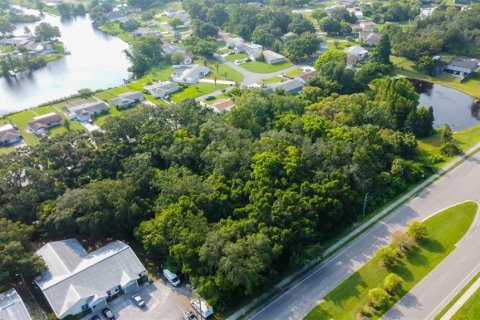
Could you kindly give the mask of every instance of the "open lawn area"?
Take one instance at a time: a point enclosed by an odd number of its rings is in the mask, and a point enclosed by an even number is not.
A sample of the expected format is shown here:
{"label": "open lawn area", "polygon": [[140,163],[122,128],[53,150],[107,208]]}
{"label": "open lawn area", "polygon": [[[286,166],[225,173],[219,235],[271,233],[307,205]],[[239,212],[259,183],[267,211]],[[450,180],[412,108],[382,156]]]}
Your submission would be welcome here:
{"label": "open lawn area", "polygon": [[[240,83],[243,81],[243,75],[239,72],[231,68],[225,64],[220,63],[219,64],[217,60],[209,60],[208,65],[211,69],[211,73],[205,78],[209,79],[213,79],[215,74],[216,76],[217,74],[217,80],[226,80],[235,82]],[[218,64],[218,71],[217,73],[216,64]]]}
{"label": "open lawn area", "polygon": [[[61,112],[64,103],[59,104],[51,106],[44,106],[28,110],[26,110],[7,116],[7,118],[14,123],[19,129],[24,140],[27,144],[32,145],[38,142],[41,139],[35,135],[31,133],[26,131],[28,122],[32,121],[35,116],[41,115],[53,112],[55,112],[63,117],[61,118],[67,119],[63,112]],[[68,131],[64,126],[60,126],[49,129],[49,135],[54,136],[62,134]],[[70,130],[83,131],[84,127],[77,122],[73,121],[70,121]]]}
{"label": "open lawn area", "polygon": [[248,56],[244,53],[237,53],[239,54],[227,55],[225,58],[228,60],[232,62],[238,59],[243,59],[247,57]]}
{"label": "open lawn area", "polygon": [[328,50],[337,50],[342,51],[346,48],[351,46],[358,45],[358,44],[344,40],[339,40],[333,39],[335,40],[328,40]]}
{"label": "open lawn area", "polygon": [[163,64],[161,65],[153,68],[145,75],[138,80],[138,84],[139,84],[144,85],[140,86],[142,89],[139,91],[142,91],[144,86],[145,85],[150,82],[170,80],[171,76],[175,71],[175,70],[171,65],[167,64]]}
{"label": "open lawn area", "polygon": [[[423,241],[405,253],[396,264],[388,268],[380,265],[379,257],[375,257],[327,295],[322,303],[309,313],[305,319],[310,320],[332,319],[339,320],[356,319],[360,308],[367,303],[369,289],[383,287],[383,282],[388,273],[392,271],[404,279],[403,289],[390,299],[387,310],[413,287],[455,249],[455,245],[464,235],[468,230],[475,217],[477,209],[477,204],[471,201],[462,203],[444,210],[424,221],[429,233],[429,239]],[[376,314],[373,318],[378,319],[382,314]]]}
{"label": "open lawn area", "polygon": [[[443,158],[442,162],[436,164],[436,168],[440,167],[452,159],[454,157],[448,157],[441,155],[440,150],[443,143],[441,135],[441,132],[438,132],[433,135],[429,137],[418,139],[418,146],[420,150],[429,154],[430,155],[439,156]],[[480,124],[471,128],[458,132],[454,132],[452,141],[460,147],[462,151],[466,151],[471,147],[480,142]]]}
{"label": "open lawn area", "polygon": [[171,98],[173,102],[178,103],[186,99],[191,99],[222,89],[227,87],[226,85],[222,85],[218,84],[216,86],[212,83],[196,83],[198,84],[193,84],[181,91],[176,93],[172,94]]}
{"label": "open lawn area", "polygon": [[109,23],[101,25],[99,28],[101,31],[113,36],[116,36],[126,42],[131,42],[135,39],[134,38],[132,34],[128,33],[120,28],[120,24],[117,22],[112,22],[114,23]]}
{"label": "open lawn area", "polygon": [[241,63],[241,67],[251,72],[260,73],[270,73],[280,71],[289,67],[293,65],[291,62],[287,62],[276,64],[269,64],[264,62],[252,61],[253,62],[249,62],[242,64]]}
{"label": "open lawn area", "polygon": [[438,84],[457,89],[466,93],[480,100],[480,74],[477,73],[470,77],[464,82],[461,82],[459,78],[443,72],[437,75],[433,76],[428,76],[417,71],[416,71],[415,67],[414,62],[404,58],[391,56],[391,60],[395,67],[394,73],[407,77],[412,78],[418,79]]}
{"label": "open lawn area", "polygon": [[277,83],[285,81],[285,78],[284,78],[280,76],[276,76],[271,78],[263,80],[258,84],[268,84]]}

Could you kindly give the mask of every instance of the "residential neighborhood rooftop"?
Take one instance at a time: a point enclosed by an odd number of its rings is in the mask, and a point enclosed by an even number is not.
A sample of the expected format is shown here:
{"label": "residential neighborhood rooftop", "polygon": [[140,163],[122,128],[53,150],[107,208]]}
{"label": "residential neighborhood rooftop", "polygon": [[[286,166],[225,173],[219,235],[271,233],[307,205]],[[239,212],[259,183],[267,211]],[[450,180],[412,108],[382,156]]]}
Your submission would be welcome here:
{"label": "residential neighborhood rooftop", "polygon": [[28,312],[22,299],[19,295],[16,290],[13,288],[0,294],[0,320],[32,320]]}

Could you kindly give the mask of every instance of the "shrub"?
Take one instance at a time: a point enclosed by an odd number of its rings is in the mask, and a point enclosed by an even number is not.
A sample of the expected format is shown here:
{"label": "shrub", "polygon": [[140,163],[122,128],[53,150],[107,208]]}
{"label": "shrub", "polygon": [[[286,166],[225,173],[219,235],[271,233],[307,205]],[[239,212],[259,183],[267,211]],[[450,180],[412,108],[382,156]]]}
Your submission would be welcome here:
{"label": "shrub", "polygon": [[384,288],[389,294],[393,295],[399,291],[402,287],[403,285],[403,280],[401,277],[394,273],[389,273],[384,280]]}
{"label": "shrub", "polygon": [[407,234],[414,237],[417,240],[423,240],[428,239],[428,229],[424,223],[420,221],[414,220],[410,222],[409,221],[408,227]]}
{"label": "shrub", "polygon": [[447,142],[440,148],[441,154],[448,156],[454,156],[459,154],[462,152],[460,148],[455,144],[451,142]]}
{"label": "shrub", "polygon": [[366,305],[361,308],[360,309],[360,314],[364,317],[368,317],[368,318],[372,316],[375,310],[370,306],[368,305]]}
{"label": "shrub", "polygon": [[387,304],[389,300],[389,296],[387,292],[384,289],[380,288],[373,288],[375,289],[370,289],[368,293],[369,301],[369,305],[378,310],[384,308]]}
{"label": "shrub", "polygon": [[415,245],[415,238],[411,235],[398,231],[393,234],[393,242],[397,247],[399,250],[403,251],[407,251],[412,247]]}

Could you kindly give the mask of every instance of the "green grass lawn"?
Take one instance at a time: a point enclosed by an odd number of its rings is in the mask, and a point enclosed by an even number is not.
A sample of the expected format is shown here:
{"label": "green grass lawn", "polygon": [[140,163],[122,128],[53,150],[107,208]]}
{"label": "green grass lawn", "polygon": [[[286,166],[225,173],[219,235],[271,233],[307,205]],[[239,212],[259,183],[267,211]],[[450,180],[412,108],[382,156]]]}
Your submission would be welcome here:
{"label": "green grass lawn", "polygon": [[[455,249],[455,245],[464,235],[468,230],[476,215],[477,207],[476,202],[465,202],[442,211],[426,220],[424,224],[428,227],[430,239],[421,243],[416,247],[409,250],[405,256],[401,258],[398,264],[388,269],[380,266],[378,257],[373,258],[361,268],[327,295],[322,302],[304,318],[310,320],[333,319],[337,320],[344,319],[356,319],[359,309],[367,303],[369,289],[383,286],[383,280],[389,272],[394,272],[404,279],[404,290],[393,298],[390,302],[390,307],[412,288]],[[373,318],[377,318],[382,315],[377,315]]]}
{"label": "green grass lawn", "polygon": [[[454,158],[445,156],[440,154],[440,149],[443,143],[440,132],[438,132],[433,135],[429,137],[418,139],[418,146],[421,151],[426,153],[430,155],[439,156],[443,158],[442,162],[436,164],[436,167],[439,168]],[[462,151],[466,151],[471,147],[480,142],[480,124],[473,127],[462,131],[453,133],[453,142],[457,144],[461,149]]]}
{"label": "green grass lawn", "polygon": [[302,69],[301,69],[298,69],[291,71],[286,74],[293,77],[300,75],[303,71]]}
{"label": "green grass lawn", "polygon": [[218,84],[216,86],[211,83],[196,83],[198,84],[193,84],[181,91],[176,93],[172,94],[171,98],[173,102],[178,103],[186,99],[192,99],[227,87],[226,85],[222,85]]}
{"label": "green grass lawn", "polygon": [[336,40],[329,40],[328,43],[328,50],[335,50],[342,51],[346,48],[351,46],[358,45],[358,44],[351,42],[345,41],[341,41],[337,40],[336,46],[335,43]]}
{"label": "green grass lawn", "polygon": [[267,79],[261,81],[260,84],[268,84],[277,83],[285,81],[286,80],[282,77],[280,76],[277,76]]}
{"label": "green grass lawn", "polygon": [[225,58],[230,61],[232,62],[238,59],[242,59],[247,57],[248,56],[244,53],[237,53],[239,54],[227,55]]}
{"label": "green grass lawn", "polygon": [[276,64],[269,64],[264,62],[252,61],[253,62],[248,62],[240,65],[240,66],[249,71],[257,73],[270,73],[280,71],[293,65],[291,62],[287,62]]}
{"label": "green grass lawn", "polygon": [[239,72],[235,70],[224,64],[220,63],[217,65],[219,66],[218,71],[218,73],[215,64],[219,62],[213,59],[212,63],[208,62],[208,65],[211,69],[211,73],[205,78],[212,79],[213,79],[215,74],[217,75],[217,79],[220,80],[226,80],[235,82],[240,83],[243,81],[243,75]]}
{"label": "green grass lawn", "polygon": [[131,42],[135,39],[134,38],[132,34],[128,33],[120,28],[120,24],[117,22],[112,22],[114,23],[109,23],[101,25],[99,29],[103,32],[110,35],[119,37],[121,39],[126,42]]}
{"label": "green grass lawn", "polygon": [[478,289],[465,303],[455,314],[452,318],[454,320],[456,319],[461,320],[459,319],[466,320],[475,320],[480,319],[480,289]]}
{"label": "green grass lawn", "polygon": [[415,67],[414,62],[404,58],[391,56],[391,60],[395,67],[394,73],[407,77],[413,78],[435,83],[456,89],[464,92],[480,100],[480,74],[477,73],[470,77],[464,82],[461,82],[459,78],[443,72],[437,75],[433,76],[428,76],[417,71],[416,71]]}
{"label": "green grass lawn", "polygon": [[158,66],[151,69],[146,75],[142,77],[137,81],[139,85],[143,85],[141,90],[139,91],[143,91],[143,86],[150,82],[170,80],[171,76],[175,71],[175,70],[171,65],[167,64],[163,64]]}

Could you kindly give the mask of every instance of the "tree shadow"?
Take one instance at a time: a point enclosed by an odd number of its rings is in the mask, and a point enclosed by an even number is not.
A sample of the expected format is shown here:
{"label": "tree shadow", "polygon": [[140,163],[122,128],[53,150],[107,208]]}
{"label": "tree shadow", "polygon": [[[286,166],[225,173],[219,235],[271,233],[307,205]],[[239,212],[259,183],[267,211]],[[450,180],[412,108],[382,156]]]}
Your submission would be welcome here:
{"label": "tree shadow", "polygon": [[406,267],[404,262],[400,262],[396,265],[392,266],[388,268],[389,272],[391,272],[395,273],[401,277],[403,278],[403,280],[408,282],[413,280],[414,278],[414,276],[412,272]]}
{"label": "tree shadow", "polygon": [[428,264],[428,259],[422,252],[419,247],[412,247],[406,254],[406,258],[409,264],[416,266]]}
{"label": "tree shadow", "polygon": [[331,296],[329,297],[328,301],[340,306],[341,306],[349,299],[353,297],[359,297],[360,293],[359,288],[367,288],[368,286],[357,271],[354,274],[338,287],[341,290],[334,290],[337,292],[332,292]]}
{"label": "tree shadow", "polygon": [[441,243],[439,241],[431,239],[426,239],[428,240],[423,240],[420,244],[421,247],[426,250],[430,252],[439,253],[445,251],[445,249]]}

